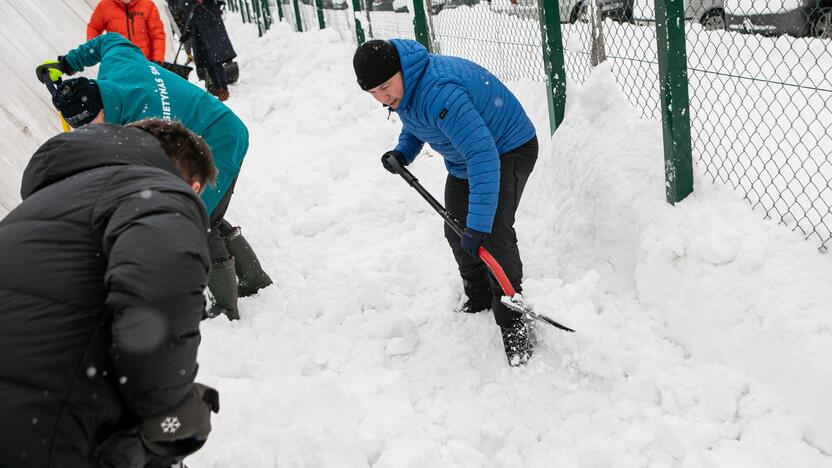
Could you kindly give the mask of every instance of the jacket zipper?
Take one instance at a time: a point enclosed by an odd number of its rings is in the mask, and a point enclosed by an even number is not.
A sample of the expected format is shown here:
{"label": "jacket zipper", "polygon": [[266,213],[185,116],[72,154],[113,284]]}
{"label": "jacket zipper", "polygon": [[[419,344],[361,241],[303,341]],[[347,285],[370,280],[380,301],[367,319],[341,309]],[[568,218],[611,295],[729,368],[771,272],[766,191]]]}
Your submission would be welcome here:
{"label": "jacket zipper", "polygon": [[128,41],[129,39],[132,43],[131,34],[131,29],[130,27],[132,22],[129,13],[129,5],[125,4],[126,23],[126,27],[128,36]]}

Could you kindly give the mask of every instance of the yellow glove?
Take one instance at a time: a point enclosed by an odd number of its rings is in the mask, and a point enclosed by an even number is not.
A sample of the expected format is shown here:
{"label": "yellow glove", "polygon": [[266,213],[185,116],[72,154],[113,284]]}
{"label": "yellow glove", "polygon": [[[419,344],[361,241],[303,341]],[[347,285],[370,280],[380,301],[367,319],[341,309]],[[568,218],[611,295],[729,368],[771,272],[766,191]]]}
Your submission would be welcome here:
{"label": "yellow glove", "polygon": [[36,74],[39,81],[43,82],[42,75],[48,71],[50,80],[54,83],[60,80],[63,74],[72,74],[67,70],[67,66],[59,60],[46,60],[36,68]]}

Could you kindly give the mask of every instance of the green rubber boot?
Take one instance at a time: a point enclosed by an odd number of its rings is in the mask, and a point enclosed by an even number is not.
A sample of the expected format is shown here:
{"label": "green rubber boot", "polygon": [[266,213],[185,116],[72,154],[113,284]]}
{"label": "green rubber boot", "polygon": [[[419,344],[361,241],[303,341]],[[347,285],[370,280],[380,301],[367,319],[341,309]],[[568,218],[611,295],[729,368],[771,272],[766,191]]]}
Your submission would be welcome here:
{"label": "green rubber boot", "polygon": [[207,314],[210,319],[224,313],[230,320],[240,320],[239,310],[237,306],[238,292],[237,278],[235,272],[235,259],[232,257],[224,261],[213,263],[209,278],[209,288],[212,298],[212,302]]}
{"label": "green rubber boot", "polygon": [[224,237],[225,243],[230,255],[234,256],[235,262],[235,269],[238,280],[239,278],[238,293],[238,297],[247,297],[257,293],[261,289],[265,288],[273,283],[268,274],[263,270],[257,257],[250,245],[241,233],[240,227],[235,227],[231,233]]}

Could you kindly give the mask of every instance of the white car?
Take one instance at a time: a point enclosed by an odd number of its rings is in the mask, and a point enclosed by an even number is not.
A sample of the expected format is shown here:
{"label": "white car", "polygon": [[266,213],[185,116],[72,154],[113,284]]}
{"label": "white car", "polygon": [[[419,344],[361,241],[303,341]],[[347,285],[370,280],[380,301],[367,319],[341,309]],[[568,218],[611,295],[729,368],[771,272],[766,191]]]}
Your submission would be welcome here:
{"label": "white car", "polygon": [[[611,17],[617,21],[655,22],[654,0],[596,0],[603,17]],[[724,0],[684,0],[686,19],[700,22],[708,29],[725,29],[724,8]],[[537,18],[538,0],[492,0],[492,10],[529,18]],[[559,0],[560,23],[573,23],[580,20],[586,9],[586,0]]]}

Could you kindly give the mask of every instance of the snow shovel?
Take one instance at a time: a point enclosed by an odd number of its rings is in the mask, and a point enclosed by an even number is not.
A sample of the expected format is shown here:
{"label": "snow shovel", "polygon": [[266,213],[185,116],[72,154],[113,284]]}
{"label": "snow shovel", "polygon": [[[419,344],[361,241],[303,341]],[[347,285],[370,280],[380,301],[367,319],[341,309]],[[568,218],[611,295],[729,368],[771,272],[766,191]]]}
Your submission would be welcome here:
{"label": "snow shovel", "polygon": [[[41,75],[41,80],[46,86],[51,96],[55,96],[57,90],[49,75],[49,71],[44,71]],[[71,129],[67,122],[63,118],[60,112],[58,111],[58,115],[64,132],[68,132],[72,130]]]}
{"label": "snow shovel", "polygon": [[[516,292],[499,263],[485,247],[480,246],[478,253],[479,258],[483,261],[491,273],[498,282],[504,294],[501,298],[501,302],[512,311],[538,320],[568,332],[576,332],[571,329],[544,315],[539,314],[533,311],[525,305],[521,294]],[[389,162],[396,172],[428,202],[442,217],[447,224],[461,237],[463,233],[463,229],[458,221],[419,183],[417,178],[404,167],[394,158],[390,158]]]}
{"label": "snow shovel", "polygon": [[[184,41],[180,41],[180,45],[174,58],[173,62],[162,62],[161,65],[166,69],[178,75],[187,81],[189,79],[189,75],[193,68],[187,65],[183,65],[176,63],[184,45]],[[180,37],[184,35],[188,32],[192,16],[194,11],[192,9],[184,22],[184,31],[181,32]]]}

